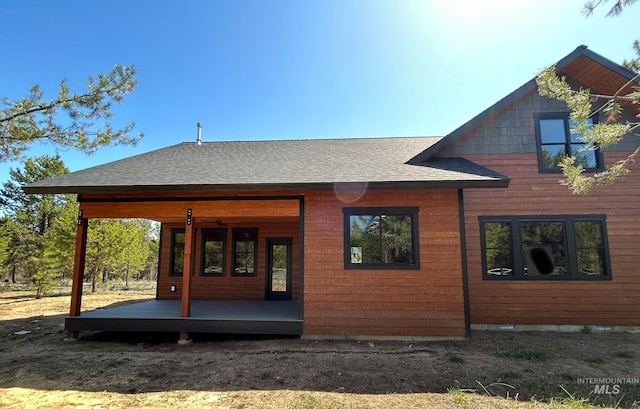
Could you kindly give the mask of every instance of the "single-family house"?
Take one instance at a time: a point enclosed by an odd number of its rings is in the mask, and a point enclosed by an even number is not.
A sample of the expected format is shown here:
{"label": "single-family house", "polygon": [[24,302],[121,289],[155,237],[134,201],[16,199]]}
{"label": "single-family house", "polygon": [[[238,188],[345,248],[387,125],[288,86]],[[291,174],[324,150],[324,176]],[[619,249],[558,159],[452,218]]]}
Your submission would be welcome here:
{"label": "single-family house", "polygon": [[[640,328],[640,271],[636,265],[640,244],[640,186],[637,175],[625,176],[612,186],[596,188],[588,196],[575,196],[559,183],[558,157],[579,151],[592,172],[627,156],[636,148],[631,137],[606,151],[580,151],[585,144],[571,132],[567,106],[539,95],[534,78],[445,137],[412,137],[183,143],[27,185],[26,193],[77,193],[80,207],[70,315],[64,325],[72,338],[81,330],[176,331],[186,340],[190,332],[291,334],[308,337],[463,338],[474,328],[545,329],[578,329],[586,325],[617,329]],[[88,220],[95,218],[146,218],[161,222],[159,268],[156,300],[135,305],[80,313]],[[557,70],[573,84],[612,94],[635,77],[633,73],[582,46],[557,62]]]}

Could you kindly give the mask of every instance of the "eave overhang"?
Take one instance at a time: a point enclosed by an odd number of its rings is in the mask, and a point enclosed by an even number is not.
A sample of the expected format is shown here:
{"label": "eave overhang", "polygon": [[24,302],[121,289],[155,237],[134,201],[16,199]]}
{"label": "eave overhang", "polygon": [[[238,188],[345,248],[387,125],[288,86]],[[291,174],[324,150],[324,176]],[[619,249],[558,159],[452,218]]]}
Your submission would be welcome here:
{"label": "eave overhang", "polygon": [[376,182],[351,182],[317,183],[265,184],[207,185],[165,185],[151,186],[147,185],[113,186],[56,186],[22,187],[26,194],[89,194],[106,195],[111,194],[116,195],[149,194],[212,193],[235,193],[278,192],[295,192],[332,190],[338,187],[347,188],[351,185],[355,187],[379,190],[426,189],[456,189],[479,188],[507,188],[511,179],[505,177],[488,180],[457,180],[435,181],[398,181]]}

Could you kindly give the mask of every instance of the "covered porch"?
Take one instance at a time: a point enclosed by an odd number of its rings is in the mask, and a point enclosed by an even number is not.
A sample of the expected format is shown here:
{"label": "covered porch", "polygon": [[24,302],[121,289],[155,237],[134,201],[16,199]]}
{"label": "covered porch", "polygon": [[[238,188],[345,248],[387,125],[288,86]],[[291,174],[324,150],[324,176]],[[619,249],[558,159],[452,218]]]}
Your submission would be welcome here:
{"label": "covered porch", "polygon": [[68,331],[97,330],[105,331],[146,332],[187,332],[233,334],[253,334],[302,335],[303,320],[299,318],[299,303],[295,301],[214,301],[196,300],[191,302],[191,314],[187,317],[181,316],[181,300],[153,300],[134,304],[85,312],[78,316],[70,316],[65,319],[65,326]]}
{"label": "covered porch", "polygon": [[[68,338],[77,338],[81,330],[172,332],[180,332],[180,340],[187,340],[189,332],[292,335],[302,335],[303,321],[303,226],[304,202],[301,196],[197,196],[188,194],[178,197],[161,195],[135,196],[119,196],[85,195],[79,198],[80,208],[78,219],[75,260],[70,315],[64,322]],[[145,218],[160,222],[163,227],[160,232],[160,256],[156,300],[137,304],[92,311],[81,312],[88,222],[91,218]],[[252,257],[239,270],[235,251],[237,242],[244,240],[239,234],[247,231],[251,232],[250,244],[237,248],[244,251],[242,260]],[[204,239],[210,231],[215,231],[221,252],[214,258]],[[272,260],[276,249],[286,249],[285,266],[277,266]],[[174,238],[176,230],[181,232],[181,245],[178,252]],[[279,284],[285,276],[286,284]]]}

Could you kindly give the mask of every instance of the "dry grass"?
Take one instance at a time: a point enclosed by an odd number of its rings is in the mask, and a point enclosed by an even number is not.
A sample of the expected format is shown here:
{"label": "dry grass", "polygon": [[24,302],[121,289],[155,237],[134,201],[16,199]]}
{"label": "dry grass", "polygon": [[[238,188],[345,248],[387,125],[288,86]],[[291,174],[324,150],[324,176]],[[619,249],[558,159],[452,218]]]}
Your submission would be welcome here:
{"label": "dry grass", "polygon": [[[554,334],[478,333],[469,341],[457,343],[443,342],[426,343],[323,341],[274,338],[204,337],[187,347],[177,345],[174,334],[156,337],[139,334],[90,334],[77,342],[64,342],[63,320],[69,309],[69,295],[63,295],[36,300],[31,292],[0,292],[0,407],[5,408],[283,408],[288,409],[407,408],[565,408],[582,409],[593,408],[585,398],[605,405],[640,409],[640,387],[623,389],[625,396],[603,397],[591,395],[588,389],[580,389],[575,380],[578,376],[640,376],[638,349],[640,334]],[[83,294],[83,310],[126,302],[152,299],[156,293],[152,287],[125,291],[117,290]],[[15,335],[20,331],[30,331],[23,335]]]}

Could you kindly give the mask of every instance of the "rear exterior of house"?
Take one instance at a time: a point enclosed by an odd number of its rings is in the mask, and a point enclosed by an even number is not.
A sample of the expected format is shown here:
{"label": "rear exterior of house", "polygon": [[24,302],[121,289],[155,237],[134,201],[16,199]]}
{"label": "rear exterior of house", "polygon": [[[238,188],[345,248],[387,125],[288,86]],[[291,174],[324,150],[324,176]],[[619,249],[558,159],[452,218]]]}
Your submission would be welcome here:
{"label": "rear exterior of house", "polygon": [[[28,193],[77,193],[80,206],[71,312],[66,324],[71,337],[82,329],[178,330],[184,340],[189,332],[285,333],[310,337],[463,338],[474,328],[545,329],[579,329],[585,326],[632,328],[640,327],[640,275],[634,261],[640,244],[638,203],[640,188],[636,174],[621,179],[613,186],[595,189],[587,196],[574,196],[559,181],[558,157],[581,148],[581,141],[570,135],[567,106],[539,96],[532,80],[444,138],[379,138],[343,140],[185,143],[26,186]],[[119,315],[80,313],[88,219],[109,218],[147,218],[161,222],[159,270],[156,302],[147,314],[123,309]],[[631,74],[582,46],[559,62],[558,68],[574,82],[604,93],[614,93]],[[634,149],[631,139],[602,154],[584,153],[584,160],[594,170],[625,157]],[[551,264],[547,272],[531,256],[540,251]],[[285,315],[259,313],[282,305],[288,309]],[[199,164],[188,172],[175,172],[185,163]],[[252,317],[239,317],[247,304]]]}
{"label": "rear exterior of house", "polygon": [[[461,338],[470,333],[461,242],[461,193],[464,188],[505,188],[509,179],[489,169],[457,157],[409,163],[410,159],[442,138],[415,137],[336,140],[185,143],[29,185],[27,191],[46,193],[78,193],[79,212],[71,311],[65,327],[73,337],[81,330],[119,330],[178,331],[185,340],[190,332],[227,332],[288,334],[312,337]],[[141,307],[125,307],[82,313],[81,304],[88,221],[102,218],[145,218],[161,222],[159,269],[156,301]],[[199,163],[191,176],[176,171],[181,163]],[[250,166],[237,166],[252,157]]]}
{"label": "rear exterior of house", "polygon": [[[539,96],[536,87],[526,86],[490,109],[491,113],[473,126],[461,131],[453,142],[436,154],[460,156],[505,175],[511,179],[509,189],[489,190],[466,189],[464,193],[464,221],[469,288],[470,325],[475,329],[557,329],[578,330],[586,327],[601,329],[640,329],[640,269],[637,264],[640,245],[640,184],[635,166],[631,175],[619,178],[614,185],[593,188],[588,195],[573,195],[559,181],[562,175],[557,165],[558,151],[563,155],[570,149],[577,153],[582,146],[578,136],[570,134],[569,111],[564,103]],[[592,89],[593,93],[614,94],[633,74],[622,71],[620,67],[583,48],[579,48],[558,70],[574,85]],[[582,153],[588,173],[596,172],[611,164],[626,158],[636,150],[638,140],[636,135],[628,135],[623,141],[602,151]],[[545,247],[556,264],[548,276],[535,271],[527,250],[537,246]],[[636,121],[637,107],[628,107],[625,120]],[[616,69],[627,75],[615,79]]]}

